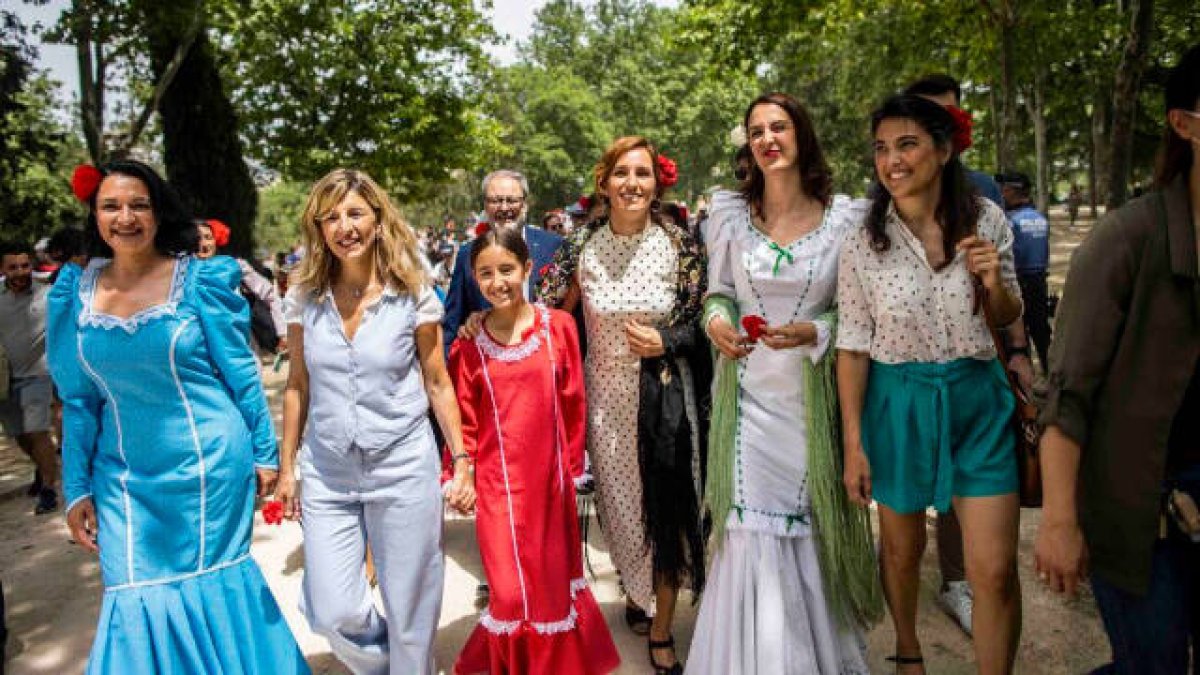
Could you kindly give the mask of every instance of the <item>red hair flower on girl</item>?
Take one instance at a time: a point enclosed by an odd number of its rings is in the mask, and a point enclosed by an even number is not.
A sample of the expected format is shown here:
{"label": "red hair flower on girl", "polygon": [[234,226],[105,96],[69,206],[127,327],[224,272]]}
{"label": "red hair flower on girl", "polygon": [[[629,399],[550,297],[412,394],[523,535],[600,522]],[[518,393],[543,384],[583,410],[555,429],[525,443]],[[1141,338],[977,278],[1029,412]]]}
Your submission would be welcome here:
{"label": "red hair flower on girl", "polygon": [[72,191],[78,200],[85,203],[89,202],[96,192],[103,178],[102,172],[96,167],[90,164],[82,164],[75,167],[70,182]]}
{"label": "red hair flower on girl", "polygon": [[675,185],[678,181],[678,171],[676,162],[664,155],[660,154],[657,159],[659,174],[659,183],[664,188],[669,188]]}
{"label": "red hair flower on girl", "polygon": [[226,246],[229,242],[231,234],[230,228],[220,220],[214,219],[208,219],[206,223],[212,231],[215,244],[218,248]]}
{"label": "red hair flower on girl", "polygon": [[952,140],[955,151],[960,153],[971,147],[973,143],[972,137],[973,121],[971,113],[957,106],[951,105],[945,107],[950,113],[954,120],[954,132]]}

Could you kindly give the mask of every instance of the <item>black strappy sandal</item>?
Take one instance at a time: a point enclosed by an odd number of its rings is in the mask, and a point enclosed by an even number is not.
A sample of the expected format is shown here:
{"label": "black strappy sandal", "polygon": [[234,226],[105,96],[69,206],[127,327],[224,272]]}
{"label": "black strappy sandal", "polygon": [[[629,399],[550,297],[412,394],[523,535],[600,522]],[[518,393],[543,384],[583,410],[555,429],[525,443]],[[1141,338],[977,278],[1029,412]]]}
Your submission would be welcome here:
{"label": "black strappy sandal", "polygon": [[661,666],[656,660],[653,653],[655,649],[674,649],[675,644],[673,635],[666,640],[658,641],[651,639],[648,642],[649,657],[650,663],[656,675],[683,675],[684,672],[682,664],[677,660],[674,664],[668,667]]}
{"label": "black strappy sandal", "polygon": [[624,619],[627,625],[634,634],[640,636],[648,636],[651,625],[651,620],[645,612],[639,607],[631,605],[627,603],[625,607]]}
{"label": "black strappy sandal", "polygon": [[898,670],[900,666],[908,665],[924,665],[924,660],[922,656],[904,656],[894,655],[886,658],[887,661],[895,663]]}

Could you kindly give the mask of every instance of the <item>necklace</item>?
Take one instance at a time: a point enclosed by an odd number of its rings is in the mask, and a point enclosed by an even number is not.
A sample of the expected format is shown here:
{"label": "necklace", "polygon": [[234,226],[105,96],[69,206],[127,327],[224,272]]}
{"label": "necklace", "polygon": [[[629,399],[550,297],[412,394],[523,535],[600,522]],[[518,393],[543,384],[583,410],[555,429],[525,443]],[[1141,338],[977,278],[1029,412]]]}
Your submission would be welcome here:
{"label": "necklace", "polygon": [[[753,233],[769,247],[776,255],[772,276],[777,276],[782,261],[785,257],[789,265],[794,263],[795,259],[790,250],[801,242],[807,240],[823,229],[831,209],[826,209],[817,228],[804,235],[785,248],[780,246],[757,229],[751,222],[747,223]],[[754,282],[752,266],[754,251],[750,250],[743,253],[743,262],[747,282],[758,309],[759,315],[766,319],[770,325],[775,325],[767,314],[764,301],[760,292]],[[816,268],[820,261],[812,259],[807,262],[805,283],[794,310],[789,318],[783,325],[794,323],[798,320],[814,280]]]}

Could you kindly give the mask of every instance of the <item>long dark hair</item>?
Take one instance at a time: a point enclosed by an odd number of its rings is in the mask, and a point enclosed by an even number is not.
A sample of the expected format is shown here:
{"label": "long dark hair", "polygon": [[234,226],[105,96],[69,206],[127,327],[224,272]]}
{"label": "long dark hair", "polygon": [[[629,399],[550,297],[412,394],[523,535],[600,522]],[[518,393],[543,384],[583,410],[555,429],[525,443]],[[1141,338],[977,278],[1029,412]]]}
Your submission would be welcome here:
{"label": "long dark hair", "polygon": [[[136,178],[146,185],[157,227],[153,246],[160,254],[170,256],[195,253],[198,249],[199,235],[193,220],[175,191],[152,167],[134,160],[111,160],[98,168],[105,177],[118,174]],[[89,211],[85,228],[87,250],[90,257],[112,257],[112,250],[100,235],[98,223],[95,213],[99,188],[89,198]]]}
{"label": "long dark hair", "polygon": [[[1193,111],[1200,100],[1200,45],[1195,45],[1186,52],[1179,62],[1169,73],[1165,89],[1165,109],[1167,113],[1174,109]],[[1192,144],[1178,135],[1171,126],[1167,123],[1159,152],[1155,175],[1155,185],[1160,188],[1164,187],[1178,176],[1189,172],[1194,160]]]}
{"label": "long dark hair", "polygon": [[[947,263],[953,260],[955,247],[958,242],[976,232],[981,207],[976,190],[969,180],[952,142],[955,129],[954,117],[942,106],[920,96],[899,95],[888,98],[871,116],[872,137],[885,119],[907,119],[913,121],[932,137],[935,147],[950,152],[949,159],[941,169],[941,192],[935,214],[943,232],[943,246]],[[886,217],[893,198],[878,174],[876,178],[879,185],[866,219],[866,226],[871,237],[871,246],[877,253],[890,249],[891,242],[886,232]]]}
{"label": "long dark hair", "polygon": [[490,246],[497,246],[506,250],[513,254],[522,266],[530,259],[530,253],[520,227],[491,227],[473,241],[469,255],[469,259],[472,271],[480,254]]}
{"label": "long dark hair", "polygon": [[[743,118],[743,126],[748,128],[751,114],[756,107],[767,103],[778,106],[787,113],[794,127],[797,144],[801,191],[828,206],[832,200],[832,172],[824,157],[809,113],[799,101],[785,93],[773,92],[761,95],[752,101],[745,111]],[[765,187],[765,175],[751,155],[748,177],[740,184],[740,191],[754,213],[761,215],[762,204]]]}

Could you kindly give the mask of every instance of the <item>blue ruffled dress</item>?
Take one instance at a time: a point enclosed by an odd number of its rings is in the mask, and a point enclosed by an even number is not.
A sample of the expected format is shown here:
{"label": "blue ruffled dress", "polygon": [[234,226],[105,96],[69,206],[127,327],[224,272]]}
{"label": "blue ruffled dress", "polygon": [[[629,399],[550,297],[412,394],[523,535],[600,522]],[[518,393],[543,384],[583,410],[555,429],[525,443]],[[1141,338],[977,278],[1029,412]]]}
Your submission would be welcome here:
{"label": "blue ruffled dress", "polygon": [[254,508],[255,466],[274,468],[278,462],[275,437],[257,366],[248,343],[248,307],[238,290],[241,275],[235,260],[224,257],[202,260],[178,257],[167,301],[124,319],[93,311],[92,299],[98,273],[111,261],[94,259],[85,270],[69,264],[60,274],[49,299],[47,341],[50,368],[64,405],[63,488],[69,507],[90,496],[97,511],[99,556],[105,592],[87,672],[128,675],[156,673],[206,674],[305,673],[310,672],[270,590],[249,552]]}

